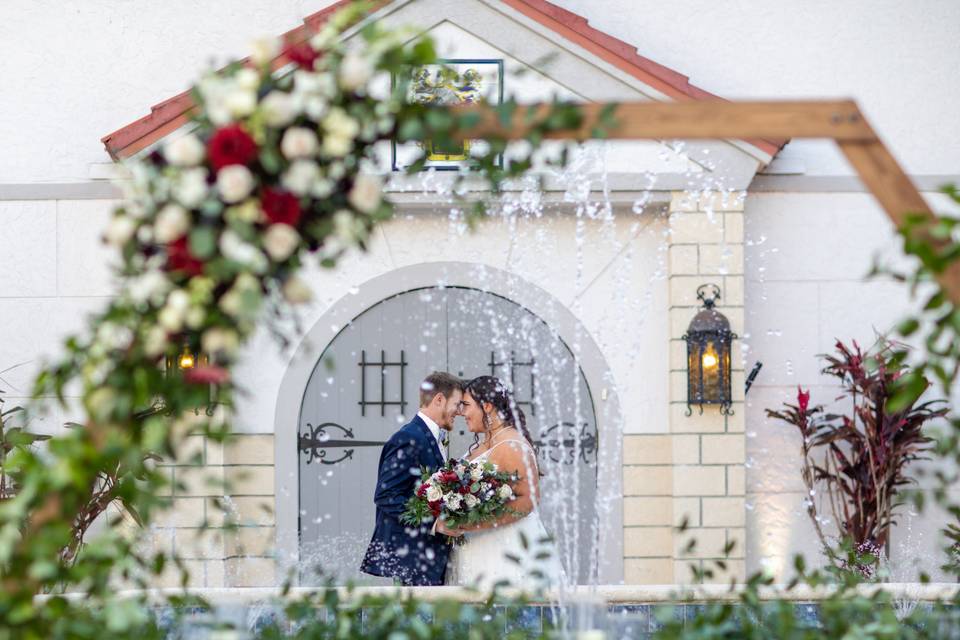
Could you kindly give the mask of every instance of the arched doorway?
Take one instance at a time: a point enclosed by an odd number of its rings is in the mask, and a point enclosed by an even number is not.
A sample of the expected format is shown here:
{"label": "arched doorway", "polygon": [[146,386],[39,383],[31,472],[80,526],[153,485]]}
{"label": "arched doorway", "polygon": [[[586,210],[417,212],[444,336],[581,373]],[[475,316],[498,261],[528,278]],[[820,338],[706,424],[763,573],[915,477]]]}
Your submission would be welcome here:
{"label": "arched doorway", "polygon": [[[298,436],[301,569],[310,572],[313,566],[335,574],[338,580],[362,578],[356,572],[374,524],[374,510],[370,498],[374,494],[378,459],[383,443],[416,412],[419,383],[432,370],[446,370],[466,378],[493,374],[511,385],[534,439],[542,472],[543,515],[551,533],[557,538],[568,572],[586,582],[596,564],[596,509],[597,423],[589,386],[570,349],[546,323],[522,306],[496,294],[463,287],[430,287],[403,292],[371,306],[346,326],[324,350],[307,385],[301,407]],[[459,418],[450,441],[451,455],[463,455],[473,439]],[[302,583],[311,579],[301,572]]]}
{"label": "arched doorway", "polygon": [[[277,412],[277,504],[278,550],[298,568],[302,585],[315,583],[317,567],[341,580],[373,581],[355,571],[373,529],[373,493],[381,444],[416,411],[418,384],[430,370],[447,370],[467,378],[492,373],[512,383],[536,441],[543,471],[543,507],[548,527],[557,539],[568,572],[581,583],[617,580],[622,571],[620,512],[619,409],[614,395],[608,393],[609,374],[593,342],[564,306],[514,276],[487,267],[484,290],[469,286],[477,278],[465,276],[454,286],[442,274],[453,265],[459,273],[469,273],[476,265],[438,263],[411,267],[376,278],[333,307],[309,333],[299,351],[310,358],[309,365],[296,357],[281,386]],[[451,454],[463,454],[472,440],[459,419],[451,441]]]}

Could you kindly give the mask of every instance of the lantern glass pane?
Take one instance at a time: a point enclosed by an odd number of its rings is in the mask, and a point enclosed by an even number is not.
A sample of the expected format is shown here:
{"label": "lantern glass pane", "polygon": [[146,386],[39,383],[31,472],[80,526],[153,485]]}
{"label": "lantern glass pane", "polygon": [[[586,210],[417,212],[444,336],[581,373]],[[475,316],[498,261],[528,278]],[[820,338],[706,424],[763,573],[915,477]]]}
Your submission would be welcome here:
{"label": "lantern glass pane", "polygon": [[[722,379],[715,339],[708,339],[704,348],[702,359],[703,365],[703,402],[717,402],[721,400],[722,386]],[[710,361],[714,364],[711,366],[706,366]]]}

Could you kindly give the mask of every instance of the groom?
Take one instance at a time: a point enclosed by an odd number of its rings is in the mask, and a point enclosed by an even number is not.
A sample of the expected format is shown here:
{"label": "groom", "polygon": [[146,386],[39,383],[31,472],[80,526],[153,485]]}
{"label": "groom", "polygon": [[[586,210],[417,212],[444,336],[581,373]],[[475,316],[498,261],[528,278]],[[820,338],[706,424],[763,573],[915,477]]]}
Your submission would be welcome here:
{"label": "groom", "polygon": [[459,408],[462,395],[462,381],[448,373],[435,371],[421,383],[419,411],[416,416],[393,435],[385,445],[381,453],[374,501],[376,505],[376,526],[371,541],[361,565],[362,572],[377,576],[393,577],[405,586],[442,585],[450,548],[442,534],[431,534],[431,527],[428,523],[417,527],[402,524],[399,519],[409,498],[413,496],[421,474],[421,466],[434,471],[447,460],[446,442]]}

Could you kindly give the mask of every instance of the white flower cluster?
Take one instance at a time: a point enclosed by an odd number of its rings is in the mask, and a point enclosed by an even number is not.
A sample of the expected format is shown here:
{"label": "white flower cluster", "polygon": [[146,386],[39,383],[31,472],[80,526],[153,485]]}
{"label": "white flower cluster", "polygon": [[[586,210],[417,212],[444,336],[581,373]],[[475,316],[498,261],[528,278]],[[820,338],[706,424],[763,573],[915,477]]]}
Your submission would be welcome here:
{"label": "white flower cluster", "polygon": [[[365,46],[345,48],[338,38],[351,19],[347,12],[336,16],[298,52],[285,54],[292,64],[274,71],[273,62],[284,53],[282,41],[273,37],[253,42],[249,64],[206,76],[196,84],[200,119],[166,140],[156,152],[129,163],[122,187],[125,202],[105,229],[103,240],[123,251],[125,279],[120,299],[153,321],[141,330],[110,325],[97,332],[93,345],[101,353],[126,348],[136,339],[148,357],[159,357],[181,343],[183,332],[198,332],[203,352],[233,357],[262,304],[265,276],[279,279],[277,290],[293,305],[312,300],[312,288],[288,267],[309,244],[324,261],[364,241],[383,204],[382,179],[367,172],[368,162],[361,156],[378,137],[392,130],[398,105],[388,100],[370,101],[370,88],[384,54],[409,42],[408,35],[390,32],[372,36]],[[344,204],[325,210],[337,188],[346,190]],[[326,229],[323,237],[309,237],[316,228]],[[310,224],[317,220],[330,220],[330,227]]]}

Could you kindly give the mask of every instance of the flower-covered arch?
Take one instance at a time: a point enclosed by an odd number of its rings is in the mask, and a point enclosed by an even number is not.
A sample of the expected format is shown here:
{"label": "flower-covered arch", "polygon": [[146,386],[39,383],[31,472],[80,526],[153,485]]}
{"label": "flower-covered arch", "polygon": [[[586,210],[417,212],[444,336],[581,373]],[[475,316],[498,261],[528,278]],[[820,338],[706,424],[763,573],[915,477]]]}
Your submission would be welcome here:
{"label": "flower-covered arch", "polygon": [[[82,537],[91,520],[116,500],[138,521],[146,524],[162,506],[167,479],[151,463],[157,455],[176,458],[184,435],[198,431],[220,440],[228,433],[234,388],[229,369],[258,322],[284,319],[288,305],[304,302],[310,294],[296,273],[311,258],[331,267],[349,248],[362,248],[373,226],[391,216],[391,205],[382,197],[380,181],[367,170],[375,160],[372,148],[380,140],[448,142],[480,121],[476,114],[428,108],[405,100],[410,69],[437,61],[431,41],[366,23],[362,28],[363,47],[345,48],[339,34],[366,14],[364,6],[352,5],[332,17],[317,35],[284,51],[291,65],[275,71],[270,65],[282,47],[280,41],[261,41],[247,64],[234,64],[201,80],[193,90],[197,105],[191,130],[126,165],[129,179],[123,182],[124,204],[116,210],[103,238],[120,252],[118,296],[90,321],[86,331],[65,340],[65,355],[37,377],[34,397],[55,396],[64,404],[66,386],[79,385],[85,414],[81,427],[51,440],[46,454],[19,448],[13,465],[20,492],[0,508],[0,563],[4,568],[1,609],[22,608],[21,622],[39,628],[54,624],[55,607],[35,607],[33,596],[61,585],[85,585],[94,593],[106,596],[110,579],[119,576],[143,586],[170,561],[163,553],[144,558],[117,520],[87,545]],[[498,161],[507,143],[491,135],[487,151],[473,156],[459,180],[479,181],[496,194],[504,180],[523,174],[532,165],[531,154],[546,132],[580,126],[578,107],[556,103],[549,110],[530,115],[532,143],[505,168]],[[163,367],[185,350],[205,352],[207,360],[182,371]],[[377,74],[391,74],[400,79],[388,95],[376,96],[370,87]],[[497,107],[505,120],[518,110],[514,102]],[[471,215],[482,214],[488,202],[476,198]],[[111,479],[107,492],[95,492],[104,477]]]}

